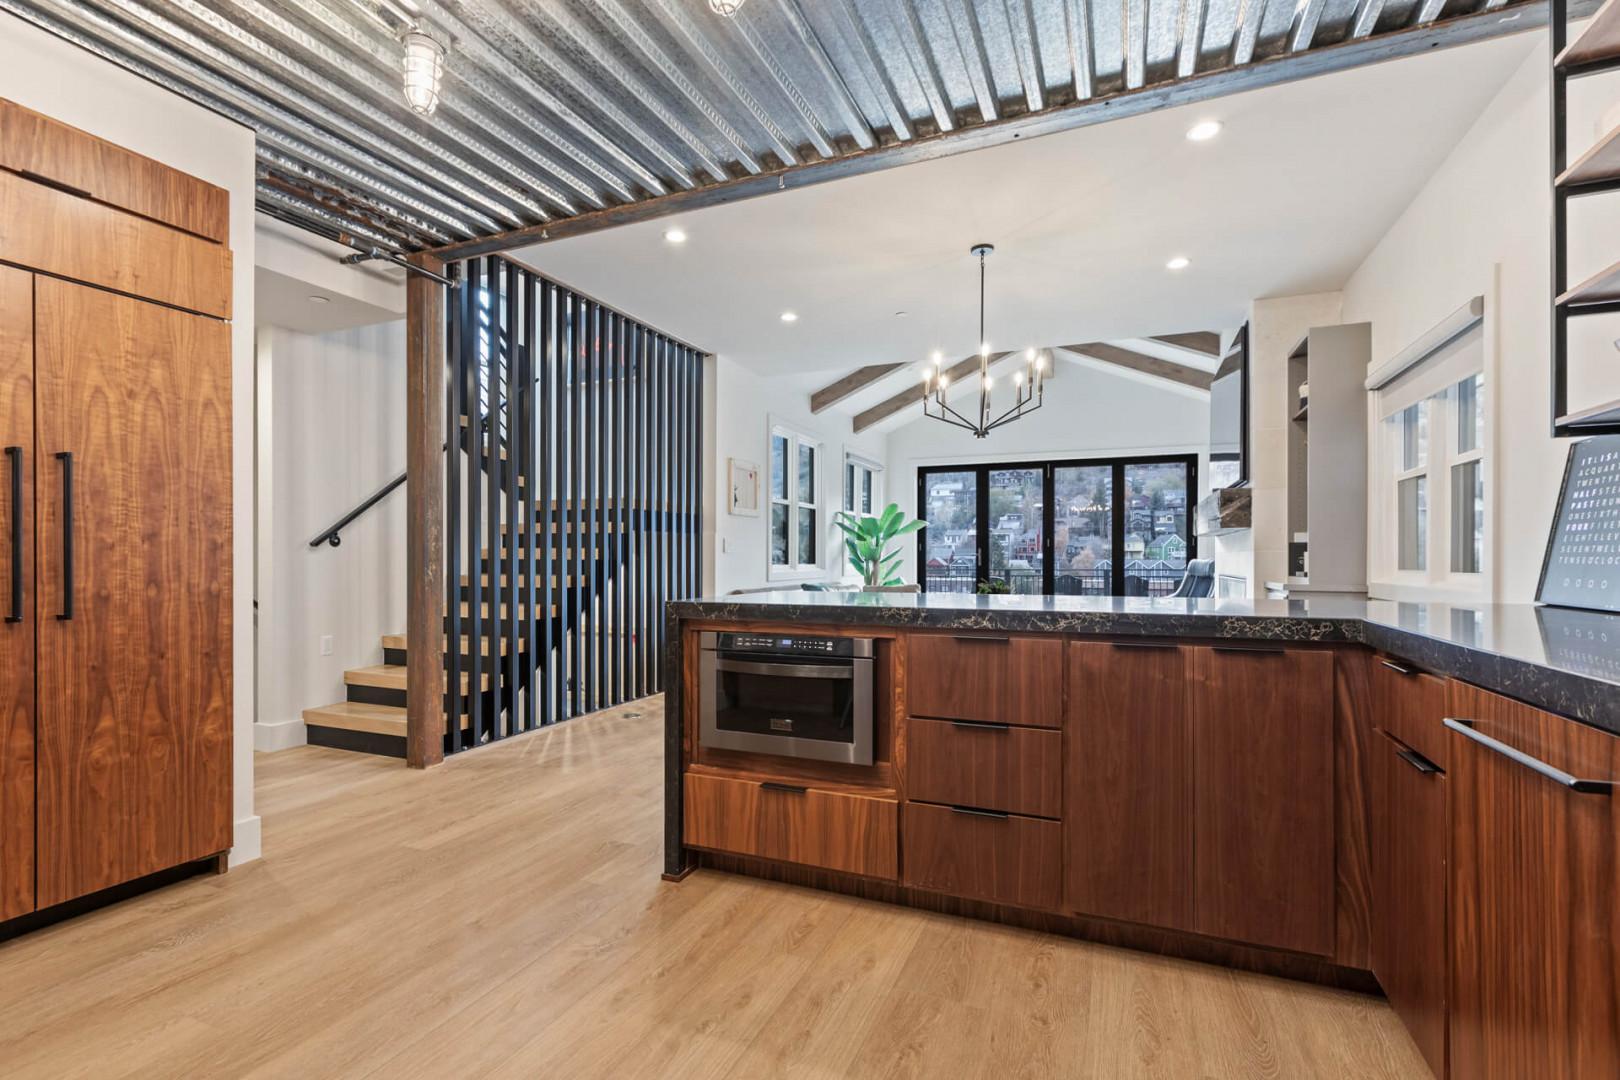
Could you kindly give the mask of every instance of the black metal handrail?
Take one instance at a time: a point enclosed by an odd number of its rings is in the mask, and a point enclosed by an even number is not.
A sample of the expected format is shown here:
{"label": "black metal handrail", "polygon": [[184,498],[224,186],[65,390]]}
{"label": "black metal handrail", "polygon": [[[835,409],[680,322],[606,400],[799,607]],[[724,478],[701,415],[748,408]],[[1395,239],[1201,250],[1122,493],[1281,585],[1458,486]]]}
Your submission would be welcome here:
{"label": "black metal handrail", "polygon": [[318,548],[324,544],[334,547],[341,546],[341,531],[392,492],[406,482],[407,473],[402,472],[372,494],[328,528],[324,530],[309,542],[310,548]]}

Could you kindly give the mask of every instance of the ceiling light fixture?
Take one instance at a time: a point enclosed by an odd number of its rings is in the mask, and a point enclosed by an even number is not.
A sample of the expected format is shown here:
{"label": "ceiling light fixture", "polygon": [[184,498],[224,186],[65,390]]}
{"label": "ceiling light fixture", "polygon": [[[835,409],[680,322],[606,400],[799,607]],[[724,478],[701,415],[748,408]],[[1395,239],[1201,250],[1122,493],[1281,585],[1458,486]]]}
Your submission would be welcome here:
{"label": "ceiling light fixture", "polygon": [[1190,260],[1184,256],[1178,255],[1169,259],[1166,264],[1167,269],[1173,271],[1178,271],[1186,269],[1190,264]]}
{"label": "ceiling light fixture", "polygon": [[681,244],[687,241],[687,235],[685,231],[678,227],[671,227],[664,232],[663,237],[665,241],[671,244]]}
{"label": "ceiling light fixture", "polygon": [[782,312],[780,316],[780,320],[785,323],[792,323],[797,321],[799,317],[795,312],[790,310]]}
{"label": "ceiling light fixture", "polygon": [[445,54],[444,46],[416,26],[401,35],[401,43],[404,49],[403,70],[404,97],[412,110],[423,116],[431,116],[436,109],[439,101]]}
{"label": "ceiling light fixture", "polygon": [[1223,126],[1221,122],[1213,119],[1208,119],[1199,122],[1192,126],[1186,133],[1186,137],[1189,141],[1200,142],[1212,140],[1221,132]]}
{"label": "ceiling light fixture", "polygon": [[747,0],[708,0],[708,6],[713,13],[727,18],[734,17]]}
{"label": "ceiling light fixture", "polygon": [[943,353],[935,351],[932,358],[932,368],[924,373],[923,415],[973,432],[976,438],[985,438],[990,431],[1038,409],[1043,402],[1044,384],[1048,363],[1046,354],[1030,347],[1025,354],[1024,367],[1014,378],[1013,405],[992,419],[992,393],[994,381],[990,373],[990,346],[985,337],[985,260],[995,250],[991,244],[981,243],[971,248],[970,253],[979,259],[980,282],[979,305],[979,345],[978,368],[979,399],[976,421],[949,406],[946,395],[950,382],[949,374],[942,369]]}

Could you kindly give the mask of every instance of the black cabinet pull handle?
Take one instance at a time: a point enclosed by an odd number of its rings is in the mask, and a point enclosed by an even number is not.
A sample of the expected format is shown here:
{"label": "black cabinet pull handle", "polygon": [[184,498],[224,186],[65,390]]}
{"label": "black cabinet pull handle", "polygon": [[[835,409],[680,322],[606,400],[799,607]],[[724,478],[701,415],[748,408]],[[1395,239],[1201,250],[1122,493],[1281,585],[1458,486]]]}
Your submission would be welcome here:
{"label": "black cabinet pull handle", "polygon": [[953,804],[950,808],[952,812],[960,814],[993,818],[998,819],[1005,819],[1009,817],[1009,812],[988,810]]}
{"label": "black cabinet pull handle", "polygon": [[973,721],[969,720],[953,720],[949,722],[954,726],[957,727],[1005,732],[1010,730],[1010,725],[1002,722]]}
{"label": "black cabinet pull handle", "polygon": [[963,643],[969,643],[1003,645],[1010,644],[1010,637],[1003,635],[998,636],[978,635],[955,635],[952,640]]}
{"label": "black cabinet pull handle", "polygon": [[1385,667],[1402,675],[1411,675],[1416,674],[1415,669],[1406,666],[1387,659],[1380,658],[1380,663]]}
{"label": "black cabinet pull handle", "polygon": [[1612,780],[1585,779],[1577,777],[1541,760],[1478,731],[1474,726],[1477,721],[1447,717],[1442,720],[1446,727],[1483,746],[1577,793],[1610,794],[1619,784]]}
{"label": "black cabinet pull handle", "polygon": [[1244,645],[1215,645],[1211,648],[1217,652],[1239,653],[1268,656],[1282,656],[1286,651],[1280,647],[1275,647]]}
{"label": "black cabinet pull handle", "polygon": [[5,452],[10,461],[11,499],[10,511],[12,556],[11,571],[11,612],[6,617],[7,623],[18,623],[23,621],[23,588],[22,471],[22,446],[7,446]]}
{"label": "black cabinet pull handle", "polygon": [[759,786],[763,790],[792,794],[806,794],[808,790],[806,786],[788,784],[771,781],[762,781]]}
{"label": "black cabinet pull handle", "polygon": [[1176,644],[1165,642],[1124,642],[1116,641],[1110,643],[1111,647],[1118,649],[1172,650],[1180,647]]}
{"label": "black cabinet pull handle", "polygon": [[1397,746],[1396,751],[1397,756],[1421,773],[1426,774],[1438,773],[1442,771],[1439,767],[1429,760],[1411,749],[1403,746]]}
{"label": "black cabinet pull handle", "polygon": [[72,620],[74,613],[74,528],[73,497],[73,457],[71,452],[62,451],[55,455],[62,465],[63,532],[62,537],[63,587],[63,607],[56,619],[63,621]]}

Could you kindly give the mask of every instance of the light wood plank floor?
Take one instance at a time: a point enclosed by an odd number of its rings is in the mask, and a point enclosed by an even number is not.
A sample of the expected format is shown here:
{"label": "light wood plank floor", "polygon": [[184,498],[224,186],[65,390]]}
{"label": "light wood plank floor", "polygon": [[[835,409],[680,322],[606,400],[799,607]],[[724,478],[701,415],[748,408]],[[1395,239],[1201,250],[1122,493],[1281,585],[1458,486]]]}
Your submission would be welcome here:
{"label": "light wood plank floor", "polygon": [[201,877],[0,946],[0,1076],[15,1077],[329,1077],[428,1078],[845,1077],[1326,1078],[1427,1076],[1420,1059],[1387,1005],[1377,999],[706,871],[676,886],[660,882],[661,720],[657,699],[586,718],[416,774],[395,762],[311,747],[260,757],[257,766],[266,858],[221,877]]}

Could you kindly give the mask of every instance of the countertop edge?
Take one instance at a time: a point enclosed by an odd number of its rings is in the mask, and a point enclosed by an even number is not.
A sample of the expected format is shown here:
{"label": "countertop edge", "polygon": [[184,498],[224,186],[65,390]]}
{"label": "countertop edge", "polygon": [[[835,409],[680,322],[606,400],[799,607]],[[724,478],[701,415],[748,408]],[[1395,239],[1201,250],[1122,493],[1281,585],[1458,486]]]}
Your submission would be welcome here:
{"label": "countertop edge", "polygon": [[1153,612],[1007,611],[781,604],[688,600],[668,603],[670,621],[790,622],[811,625],[1108,635],[1359,644],[1380,650],[1437,675],[1446,675],[1620,736],[1620,688],[1605,679],[1395,627],[1365,617]]}

